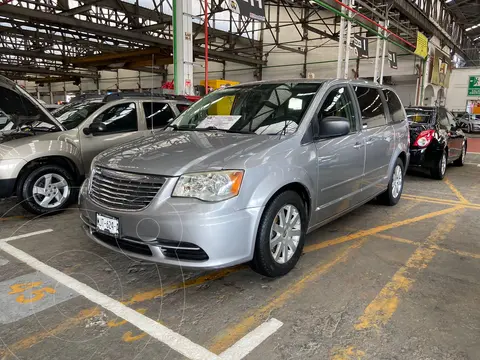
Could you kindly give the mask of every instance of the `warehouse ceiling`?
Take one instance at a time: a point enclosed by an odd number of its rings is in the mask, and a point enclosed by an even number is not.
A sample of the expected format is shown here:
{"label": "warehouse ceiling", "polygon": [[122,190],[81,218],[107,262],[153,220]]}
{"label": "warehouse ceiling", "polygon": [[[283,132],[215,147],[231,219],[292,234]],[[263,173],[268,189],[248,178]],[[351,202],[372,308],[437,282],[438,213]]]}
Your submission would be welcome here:
{"label": "warehouse ceiling", "polygon": [[[118,69],[119,68],[165,73],[166,65],[172,63],[173,29],[171,0],[0,0],[0,72],[17,79],[43,78],[45,82],[77,80],[79,77],[97,78],[98,70]],[[227,10],[224,0],[213,1],[209,10],[209,59],[218,62],[234,62],[259,69],[259,72],[268,59],[268,55],[276,52],[298,52],[304,54],[320,46],[334,46],[338,39],[338,23],[340,18],[332,13],[329,17],[320,11],[326,10],[313,0],[266,0],[267,21],[262,25],[256,20],[239,17]],[[417,29],[421,28],[422,20],[406,15],[404,9],[392,5],[392,3],[378,0],[356,0],[355,8],[367,17],[380,20],[386,16],[390,19],[389,29],[408,42],[415,43]],[[193,41],[195,58],[204,58],[203,0],[194,0]],[[446,0],[453,13],[464,26],[475,26],[475,16],[469,14],[475,6],[478,8],[478,0]],[[410,6],[427,6],[442,0],[396,0],[393,5],[398,5],[405,1]],[[297,41],[280,38],[278,28],[290,26],[292,33],[298,33]],[[274,14],[282,7],[292,21],[280,22]],[[272,41],[262,41],[261,31],[270,33]],[[354,32],[368,35],[368,31],[356,24]],[[323,0],[335,9],[341,9],[335,0]],[[471,29],[472,34],[480,33],[480,27]],[[308,41],[321,40],[313,45],[309,45]],[[457,30],[457,37],[464,34]]]}
{"label": "warehouse ceiling", "polygon": [[480,40],[480,0],[447,0],[446,4],[450,10],[457,18],[463,25],[468,35],[473,38],[477,44]]}

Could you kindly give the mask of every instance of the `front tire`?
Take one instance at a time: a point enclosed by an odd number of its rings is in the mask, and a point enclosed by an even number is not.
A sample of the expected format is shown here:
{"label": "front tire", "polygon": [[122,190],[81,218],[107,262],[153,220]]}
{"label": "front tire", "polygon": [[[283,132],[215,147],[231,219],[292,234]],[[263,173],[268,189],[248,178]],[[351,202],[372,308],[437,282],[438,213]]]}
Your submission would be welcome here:
{"label": "front tire", "polygon": [[431,177],[437,180],[441,180],[445,177],[447,162],[447,155],[445,150],[440,158],[431,170]]}
{"label": "front tire", "polygon": [[403,190],[404,176],[404,165],[402,159],[398,158],[394,166],[391,178],[390,179],[387,190],[379,196],[379,200],[382,204],[390,206],[394,206],[399,202]]}
{"label": "front tire", "polygon": [[253,270],[263,275],[270,277],[278,277],[286,274],[293,269],[300,257],[303,249],[308,224],[307,213],[304,202],[296,192],[291,191],[287,191],[278,195],[267,207],[262,216],[257,234],[254,256],[251,265]]}
{"label": "front tire", "polygon": [[24,181],[21,181],[17,189],[17,193],[22,206],[28,211],[37,215],[42,215],[61,211],[69,205],[74,197],[75,192],[74,189],[75,182],[71,173],[62,167],[55,165],[44,165],[34,169],[24,177]]}

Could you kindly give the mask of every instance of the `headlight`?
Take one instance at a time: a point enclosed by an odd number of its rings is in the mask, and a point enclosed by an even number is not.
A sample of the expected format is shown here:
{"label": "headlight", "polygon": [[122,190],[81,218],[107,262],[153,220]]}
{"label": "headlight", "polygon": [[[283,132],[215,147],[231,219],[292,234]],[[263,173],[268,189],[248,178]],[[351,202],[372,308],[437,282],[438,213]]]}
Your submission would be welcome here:
{"label": "headlight", "polygon": [[173,191],[172,196],[175,197],[182,197],[197,198],[204,201],[208,201],[212,202],[225,200],[237,196],[240,190],[243,178],[244,172],[243,170],[228,170],[226,171],[218,171],[195,173],[182,175],[179,179]]}

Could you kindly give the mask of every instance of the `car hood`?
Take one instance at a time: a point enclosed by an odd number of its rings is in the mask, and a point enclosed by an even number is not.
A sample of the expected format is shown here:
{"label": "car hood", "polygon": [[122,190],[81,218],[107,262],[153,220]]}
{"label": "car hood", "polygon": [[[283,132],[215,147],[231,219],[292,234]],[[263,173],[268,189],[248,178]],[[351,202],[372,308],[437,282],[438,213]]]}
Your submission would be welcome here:
{"label": "car hood", "polygon": [[213,170],[219,170],[225,168],[245,168],[245,162],[252,157],[264,155],[265,151],[273,147],[280,142],[277,136],[212,132],[186,131],[165,131],[126,143],[122,145],[106,150],[96,157],[94,165],[129,172],[169,176],[178,176],[189,172]]}
{"label": "car hood", "polygon": [[[16,94],[10,99],[9,91],[0,93],[7,94],[7,99],[0,97],[0,110],[2,110],[2,116],[7,116],[8,120],[7,123],[12,122],[14,129],[40,120],[56,126],[60,129],[64,129],[62,125],[41,105],[39,101],[34,98],[14,82],[7,78],[0,75],[0,86],[12,91]],[[18,106],[19,103],[23,104],[24,109],[19,109]]]}

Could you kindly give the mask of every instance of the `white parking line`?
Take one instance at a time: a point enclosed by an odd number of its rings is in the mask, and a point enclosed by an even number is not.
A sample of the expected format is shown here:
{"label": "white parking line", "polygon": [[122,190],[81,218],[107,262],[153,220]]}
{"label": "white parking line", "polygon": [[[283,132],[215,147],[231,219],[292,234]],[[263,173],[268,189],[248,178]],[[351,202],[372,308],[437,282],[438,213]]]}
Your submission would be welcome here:
{"label": "white parking line", "polygon": [[258,327],[225,351],[219,356],[179,334],[162,325],[156,321],[134,310],[81,282],[42,262],[21,250],[7,243],[10,241],[42,234],[52,232],[52,228],[26,234],[0,239],[0,249],[10,255],[25,263],[34,269],[46,275],[83,296],[92,302],[97,304],[130,323],[189,359],[196,360],[219,359],[232,359],[239,360],[246,356],[284,324],[276,319],[271,319]]}
{"label": "white parking line", "polygon": [[276,319],[272,318],[259,326],[251,332],[246,335],[231,347],[222,353],[220,356],[222,359],[235,360],[244,358],[246,356],[254,349],[258,346],[271,335],[277,331],[283,324],[283,323]]}
{"label": "white parking line", "polygon": [[45,229],[47,230],[42,230],[25,234],[20,235],[2,239],[0,239],[0,242],[6,242],[20,239],[25,238],[31,237],[37,235],[45,234],[46,233],[53,232],[53,229]]}

